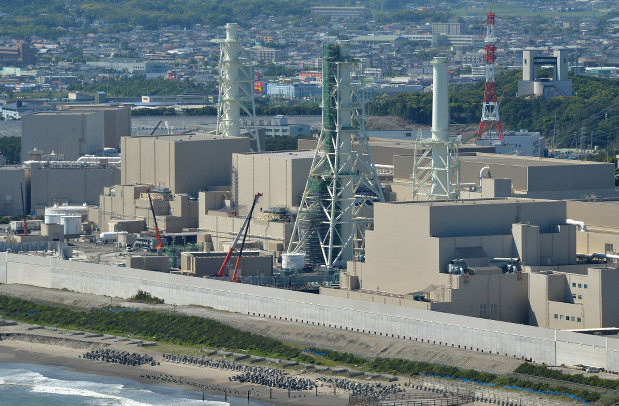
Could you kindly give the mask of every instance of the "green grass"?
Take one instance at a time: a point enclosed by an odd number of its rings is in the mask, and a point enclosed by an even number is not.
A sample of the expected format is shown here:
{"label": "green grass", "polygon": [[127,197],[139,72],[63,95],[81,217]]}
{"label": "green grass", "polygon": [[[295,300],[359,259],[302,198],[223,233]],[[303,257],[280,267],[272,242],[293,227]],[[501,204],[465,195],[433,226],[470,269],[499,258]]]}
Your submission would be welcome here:
{"label": "green grass", "polygon": [[518,367],[514,372],[534,376],[545,377],[557,380],[582,384],[615,390],[619,390],[619,379],[611,380],[613,379],[602,379],[595,375],[591,376],[586,376],[582,374],[566,374],[557,370],[551,369],[545,366],[540,366],[525,362]]}
{"label": "green grass", "polygon": [[149,293],[141,290],[138,290],[137,294],[127,300],[131,301],[129,302],[138,302],[154,304],[163,304],[164,300],[155,296],[153,296]]}
{"label": "green grass", "polygon": [[198,317],[158,311],[110,312],[103,308],[86,311],[74,310],[0,295],[0,315],[6,318],[23,322],[118,335],[128,335],[163,343],[163,347],[181,345],[187,347],[187,352],[194,352],[204,347],[244,352],[257,355],[320,365],[343,365],[362,370],[403,376],[411,376],[423,374],[433,374],[467,379],[499,386],[516,386],[536,390],[568,393],[582,398],[591,403],[601,398],[600,393],[534,382],[518,378],[499,376],[494,374],[409,360],[378,358],[370,359],[352,354],[314,348],[310,349],[319,354],[304,352],[303,347],[272,338],[243,331],[213,320]]}

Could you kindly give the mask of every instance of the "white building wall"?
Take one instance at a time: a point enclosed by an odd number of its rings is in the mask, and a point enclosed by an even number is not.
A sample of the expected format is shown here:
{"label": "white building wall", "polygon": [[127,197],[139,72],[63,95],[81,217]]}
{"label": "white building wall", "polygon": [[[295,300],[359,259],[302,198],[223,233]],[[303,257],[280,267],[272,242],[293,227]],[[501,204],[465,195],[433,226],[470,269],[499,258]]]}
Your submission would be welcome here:
{"label": "white building wall", "polygon": [[156,272],[16,254],[0,253],[0,283],[24,284],[50,288],[73,290],[77,292],[120,297],[130,297],[140,289],[162,298],[168,303],[183,305],[195,304],[221,310],[296,321],[301,323],[327,326],[379,335],[439,344],[504,355],[528,358],[536,362],[552,365],[563,364],[584,364],[597,366],[612,371],[619,371],[619,340],[542,328],[368,302],[363,302],[335,297],[302,293]]}

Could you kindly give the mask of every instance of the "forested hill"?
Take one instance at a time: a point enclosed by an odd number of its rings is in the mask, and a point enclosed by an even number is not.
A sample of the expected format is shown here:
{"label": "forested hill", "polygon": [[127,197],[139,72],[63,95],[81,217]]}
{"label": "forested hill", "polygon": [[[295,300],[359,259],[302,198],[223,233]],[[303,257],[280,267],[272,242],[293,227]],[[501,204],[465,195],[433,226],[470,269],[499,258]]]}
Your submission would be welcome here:
{"label": "forested hill", "polygon": [[[522,77],[521,71],[511,70],[497,76],[497,94],[501,100],[499,111],[503,129],[510,130],[526,129],[530,131],[540,131],[544,137],[553,137],[556,119],[556,139],[558,147],[574,147],[582,135],[585,140],[601,147],[619,146],[619,81],[571,74],[575,96],[546,99],[539,97],[516,97],[518,80]],[[411,93],[390,97],[377,97],[371,103],[368,110],[373,115],[389,115],[398,116],[416,124],[431,125],[432,93]],[[480,82],[473,85],[450,87],[450,118],[453,124],[471,124],[480,122],[484,88],[484,83]]]}

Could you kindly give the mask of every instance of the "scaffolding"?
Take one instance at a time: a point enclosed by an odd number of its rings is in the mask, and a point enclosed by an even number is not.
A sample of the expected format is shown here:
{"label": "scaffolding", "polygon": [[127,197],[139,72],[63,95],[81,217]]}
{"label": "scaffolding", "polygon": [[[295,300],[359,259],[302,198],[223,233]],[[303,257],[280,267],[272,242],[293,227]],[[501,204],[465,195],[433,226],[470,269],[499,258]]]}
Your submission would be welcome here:
{"label": "scaffolding", "polygon": [[292,253],[305,253],[306,265],[323,265],[330,269],[344,267],[346,261],[363,257],[365,246],[365,231],[373,226],[373,202],[384,201],[382,189],[370,151],[365,129],[363,92],[352,88],[350,80],[354,62],[350,55],[350,45],[346,42],[325,44],[323,56],[323,84],[322,127],[308,179],[287,252]]}
{"label": "scaffolding", "polygon": [[[427,200],[454,200],[460,198],[460,170],[459,147],[458,143],[450,140],[448,144],[448,153],[446,162],[444,162],[444,168],[434,168],[432,164],[432,150],[440,143],[422,139],[420,132],[415,143],[414,152],[414,162],[412,180],[412,201]],[[447,185],[443,185],[448,192],[445,194],[432,193],[432,179],[436,171],[443,172],[445,176],[440,176],[441,179],[447,179]]]}

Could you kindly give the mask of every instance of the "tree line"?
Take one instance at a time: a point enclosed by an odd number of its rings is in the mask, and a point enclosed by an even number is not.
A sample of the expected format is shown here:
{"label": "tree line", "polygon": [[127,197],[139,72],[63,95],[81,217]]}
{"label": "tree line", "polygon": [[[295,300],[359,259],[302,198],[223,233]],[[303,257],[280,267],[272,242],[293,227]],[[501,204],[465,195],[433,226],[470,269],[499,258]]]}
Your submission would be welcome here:
{"label": "tree line", "polygon": [[[523,129],[538,131],[549,140],[556,134],[556,147],[575,148],[583,139],[587,147],[596,145],[602,148],[617,146],[619,142],[619,98],[619,82],[615,80],[570,74],[573,84],[574,96],[549,98],[537,97],[517,97],[518,80],[522,79],[522,72],[515,70],[500,73],[497,77],[497,93],[500,103],[499,111],[502,124],[504,129],[517,131]],[[432,93],[406,93],[393,97],[386,96],[373,99],[367,107],[372,115],[391,115],[401,117],[414,124],[431,125],[432,109]],[[480,82],[472,85],[450,86],[449,97],[450,119],[452,123],[463,124],[471,124],[480,122],[485,83]]]}

